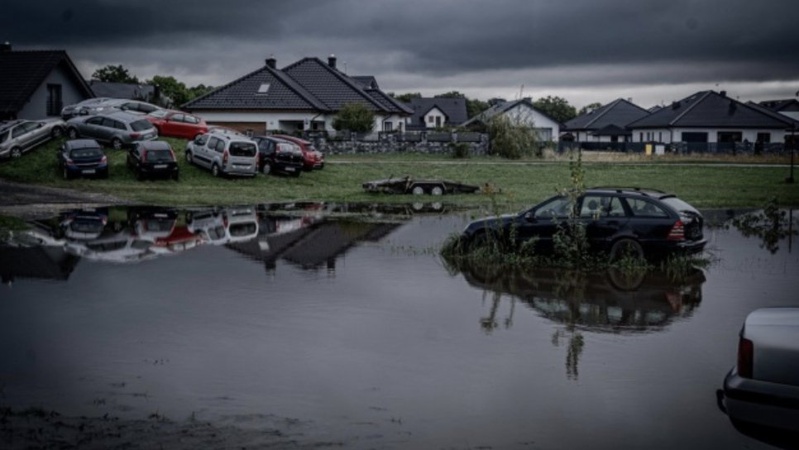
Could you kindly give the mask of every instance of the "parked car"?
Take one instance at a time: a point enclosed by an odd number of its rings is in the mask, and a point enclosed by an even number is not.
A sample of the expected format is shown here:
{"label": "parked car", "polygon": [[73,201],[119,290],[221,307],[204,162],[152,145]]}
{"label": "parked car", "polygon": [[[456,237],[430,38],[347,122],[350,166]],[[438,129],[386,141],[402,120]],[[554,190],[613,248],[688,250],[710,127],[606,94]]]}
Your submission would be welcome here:
{"label": "parked car", "polygon": [[143,101],[127,99],[110,99],[103,104],[103,110],[107,111],[110,109],[114,109],[142,115],[150,114],[151,113],[162,110],[159,106],[149,103]]}
{"label": "parked car", "polygon": [[799,434],[799,308],[793,307],[778,308],[764,308],[753,311],[745,319],[739,337],[737,363],[724,378],[723,389],[717,391],[718,406],[726,413],[737,427],[754,425],[783,430]]}
{"label": "parked car", "polygon": [[61,146],[57,156],[58,162],[58,167],[64,179],[68,180],[75,177],[88,176],[93,176],[101,178],[107,178],[109,173],[108,159],[99,143],[92,139],[77,139],[65,141]]}
{"label": "parked car", "polygon": [[158,131],[160,136],[176,137],[186,139],[194,139],[200,135],[208,132],[208,127],[205,121],[201,118],[181,111],[167,110],[159,109],[148,114],[144,117],[153,124]]}
{"label": "parked car", "polygon": [[215,177],[232,175],[239,176],[256,176],[258,168],[258,150],[257,143],[243,135],[214,132],[201,135],[192,141],[188,142],[185,152],[187,162],[210,170]]}
{"label": "parked car", "polygon": [[157,131],[150,122],[140,116],[122,111],[117,111],[96,115],[75,117],[67,121],[67,134],[70,139],[75,139],[81,137],[92,138],[111,145],[114,149],[121,149],[125,146],[141,141],[153,140],[158,137]]}
{"label": "parked car", "polygon": [[104,111],[105,107],[105,103],[115,99],[105,97],[97,97],[84,100],[75,104],[69,105],[62,108],[61,114],[62,120],[67,120],[77,116],[90,115]]}
{"label": "parked car", "polygon": [[17,120],[0,123],[0,157],[5,158],[18,158],[24,153],[52,139],[60,138],[64,134],[65,124],[62,120],[53,119],[39,121],[25,120]]}
{"label": "parked car", "polygon": [[566,226],[570,213],[585,226],[588,241],[593,251],[608,253],[612,260],[625,255],[636,257],[656,258],[673,254],[694,254],[702,251],[707,242],[703,235],[704,219],[697,209],[675,196],[660,191],[635,188],[618,188],[602,187],[587,189],[577,200],[575,205],[568,195],[556,195],[531,208],[518,213],[476,220],[466,226],[461,238],[467,246],[483,243],[493,238],[508,241],[514,238],[516,245],[534,239],[535,251],[539,253],[551,253],[554,249],[553,238],[558,230]]}
{"label": "parked car", "polygon": [[298,177],[303,169],[303,155],[299,146],[291,142],[280,139],[270,136],[256,136],[252,139],[257,142],[259,155],[258,166],[258,170],[265,175],[273,173],[281,173]]}
{"label": "parked car", "polygon": [[168,143],[163,141],[146,141],[136,143],[130,150],[127,155],[126,161],[127,165],[136,175],[137,179],[142,180],[157,177],[171,178],[176,181],[179,179],[179,167],[174,152]]}
{"label": "parked car", "polygon": [[303,166],[304,170],[309,171],[315,169],[322,169],[325,163],[324,154],[320,151],[316,149],[313,143],[307,140],[288,135],[274,135],[273,137],[285,140],[297,144],[300,148],[303,154],[303,160],[304,158]]}

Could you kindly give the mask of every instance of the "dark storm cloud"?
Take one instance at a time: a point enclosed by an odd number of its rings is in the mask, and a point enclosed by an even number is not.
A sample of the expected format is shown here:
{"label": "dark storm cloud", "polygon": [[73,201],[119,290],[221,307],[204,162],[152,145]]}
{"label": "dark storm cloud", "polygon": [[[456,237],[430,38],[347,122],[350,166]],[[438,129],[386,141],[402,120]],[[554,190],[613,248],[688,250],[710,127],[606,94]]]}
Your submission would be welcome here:
{"label": "dark storm cloud", "polygon": [[59,1],[36,0],[5,5],[0,21],[1,39],[10,41],[17,47],[66,48],[73,57],[89,65],[122,64],[138,71],[182,74],[214,85],[231,80],[263,64],[263,58],[274,53],[282,65],[306,56],[322,57],[335,52],[343,64],[360,74],[372,74],[394,83],[389,89],[419,90],[445,83],[477,88],[484,82],[497,87],[504,76],[508,85],[524,83],[556,87],[578,87],[627,83],[631,85],[734,82],[795,81],[799,78],[799,37],[795,25],[799,16],[794,0],[675,0],[671,1],[583,0],[419,0],[389,1],[347,0],[237,1],[141,1],[95,0]]}

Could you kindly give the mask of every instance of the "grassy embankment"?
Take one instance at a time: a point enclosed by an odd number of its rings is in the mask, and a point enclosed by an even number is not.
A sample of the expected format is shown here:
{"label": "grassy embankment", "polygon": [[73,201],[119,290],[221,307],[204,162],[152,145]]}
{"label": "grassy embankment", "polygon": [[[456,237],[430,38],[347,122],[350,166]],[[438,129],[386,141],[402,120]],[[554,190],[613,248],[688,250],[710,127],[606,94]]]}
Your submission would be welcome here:
{"label": "grassy embankment", "polygon": [[[501,190],[493,199],[501,209],[515,210],[542,200],[569,183],[568,160],[563,156],[515,161],[486,157],[465,159],[415,154],[369,155],[328,155],[325,169],[304,174],[298,178],[259,175],[254,179],[214,179],[209,172],[187,164],[183,158],[185,140],[165,139],[173,145],[181,164],[180,182],[162,180],[139,182],[125,166],[125,151],[107,150],[111,165],[110,178],[106,180],[82,179],[68,181],[61,179],[56,166],[56,150],[60,142],[52,142],[26,154],[20,159],[0,163],[0,177],[13,181],[109,194],[136,202],[164,205],[216,205],[308,200],[342,202],[393,202],[430,201],[431,197],[417,198],[408,196],[367,194],[362,190],[361,183],[369,180],[410,175],[417,178],[438,178],[478,185],[489,183]],[[780,205],[799,205],[799,185],[784,183],[788,173],[787,158],[727,158],[620,155],[586,154],[583,159],[587,185],[639,186],[671,191],[700,208],[725,207],[759,207],[775,196]],[[435,200],[471,206],[492,204],[492,198],[487,195],[456,195]],[[770,165],[764,166],[731,165],[740,162]]]}

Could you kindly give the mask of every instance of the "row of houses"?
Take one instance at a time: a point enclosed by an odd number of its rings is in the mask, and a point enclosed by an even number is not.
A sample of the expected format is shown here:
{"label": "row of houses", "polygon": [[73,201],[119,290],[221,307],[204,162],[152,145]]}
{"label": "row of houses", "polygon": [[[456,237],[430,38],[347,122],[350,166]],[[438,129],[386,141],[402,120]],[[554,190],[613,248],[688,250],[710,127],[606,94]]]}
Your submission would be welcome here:
{"label": "row of houses", "polygon": [[[333,120],[345,104],[360,103],[374,114],[374,131],[395,133],[446,128],[478,128],[496,116],[504,115],[535,128],[543,141],[571,141],[600,144],[656,142],[665,144],[678,143],[780,143],[791,140],[799,124],[799,102],[795,99],[745,103],[727,96],[724,91],[700,91],[667,106],[646,109],[626,99],[618,99],[562,124],[535,107],[530,97],[497,104],[475,117],[468,118],[465,98],[416,98],[407,103],[401,102],[381,90],[374,76],[351,76],[338,69],[336,57],[332,55],[326,61],[313,57],[304,58],[279,69],[275,57],[265,59],[263,66],[183,105],[182,109],[204,117],[207,122],[254,133],[273,132],[333,132]],[[156,95],[145,86],[117,86],[85,80],[64,51],[13,51],[7,42],[0,47],[0,119],[58,116],[63,105],[74,103],[92,96],[141,97]]]}

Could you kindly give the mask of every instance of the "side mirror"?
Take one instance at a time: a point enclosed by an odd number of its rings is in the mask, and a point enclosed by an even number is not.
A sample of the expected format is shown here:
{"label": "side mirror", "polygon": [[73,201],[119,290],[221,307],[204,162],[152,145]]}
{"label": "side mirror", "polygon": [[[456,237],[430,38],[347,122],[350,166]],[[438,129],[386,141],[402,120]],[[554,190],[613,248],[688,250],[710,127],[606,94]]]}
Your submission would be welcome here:
{"label": "side mirror", "polygon": [[535,222],[536,220],[535,216],[534,216],[533,212],[529,211],[528,211],[523,214],[523,217],[526,221],[531,222]]}

